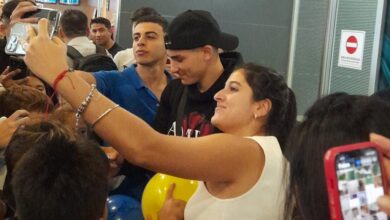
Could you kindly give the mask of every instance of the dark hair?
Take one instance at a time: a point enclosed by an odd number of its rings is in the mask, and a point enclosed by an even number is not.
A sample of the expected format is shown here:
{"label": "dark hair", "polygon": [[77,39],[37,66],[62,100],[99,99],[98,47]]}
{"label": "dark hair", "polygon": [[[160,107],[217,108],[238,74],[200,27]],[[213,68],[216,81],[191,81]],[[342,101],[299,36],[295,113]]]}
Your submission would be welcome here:
{"label": "dark hair", "polygon": [[296,119],[296,103],[295,96],[291,88],[290,90],[282,77],[272,70],[268,68],[251,63],[247,63],[237,67],[236,70],[243,70],[246,80],[253,92],[253,97],[256,102],[263,99],[269,99],[272,103],[272,107],[267,118],[265,129],[266,134],[276,136],[283,150],[287,138],[290,131],[294,126]]}
{"label": "dark hair", "polygon": [[139,8],[133,13],[131,18],[130,19],[132,23],[134,23],[138,21],[141,17],[146,16],[154,15],[155,16],[161,16],[154,8],[148,7],[142,7],[140,8]]}
{"label": "dark hair", "polygon": [[161,26],[164,32],[165,32],[168,26],[168,23],[166,19],[159,15],[146,15],[139,18],[133,23],[134,25],[135,26],[141,23],[149,22],[154,23],[155,23]]}
{"label": "dark hair", "polygon": [[18,4],[21,1],[19,0],[12,0],[5,3],[2,9],[1,19],[4,23],[8,24],[10,21],[10,17]]}
{"label": "dark hair", "polygon": [[92,26],[92,24],[102,24],[108,29],[112,28],[111,27],[111,23],[110,20],[106,19],[108,18],[101,17],[97,17],[97,18],[92,19],[90,23],[90,26]]}
{"label": "dark hair", "polygon": [[388,89],[384,89],[376,92],[370,97],[376,97],[381,98],[386,101],[389,102],[390,102],[390,88],[386,88]]}
{"label": "dark hair", "polygon": [[0,116],[4,116],[8,117],[16,111],[16,110],[23,109],[34,112],[45,112],[47,106],[48,104],[48,110],[52,111],[54,107],[49,97],[36,89],[23,85],[13,85],[13,86],[0,93]]}
{"label": "dark hair", "polygon": [[3,6],[2,11],[2,15],[1,13],[0,20],[1,20],[7,24],[10,22],[10,18],[13,12],[19,3],[22,2],[26,1],[30,2],[34,5],[36,5],[35,2],[28,0],[13,0],[6,2]]}
{"label": "dark hair", "polygon": [[[15,212],[15,201],[12,188],[11,186],[12,174],[15,167],[20,158],[30,149],[31,145],[31,141],[37,139],[38,136],[42,134],[31,130],[31,126],[28,126],[27,129],[20,129],[16,131],[6,148],[4,154],[5,163],[6,163],[7,172],[4,183],[3,192],[3,197],[7,205]],[[71,133],[66,127],[61,127],[66,135]],[[35,128],[38,119],[28,124]],[[72,135],[68,135],[70,139],[71,136]]]}
{"label": "dark hair", "polygon": [[364,141],[369,141],[369,132],[375,132],[386,136],[390,136],[390,105],[381,100],[374,98],[369,98],[365,96],[349,95],[345,93],[337,93],[325,97],[315,102],[313,106],[306,112],[303,122],[293,129],[290,135],[286,150],[286,156],[290,163],[289,171],[286,170],[286,179],[289,179],[286,193],[285,214],[285,219],[289,219],[290,216],[294,210],[301,219],[329,220],[329,216],[328,203],[324,173],[323,162],[323,157],[326,151],[331,147],[336,146]]}
{"label": "dark hair", "polygon": [[62,14],[59,22],[62,29],[66,37],[71,38],[82,36],[86,36],[88,28],[88,19],[87,17],[82,11],[74,9],[67,9]]}
{"label": "dark hair", "polygon": [[42,122],[27,126],[23,129],[17,132],[14,139],[18,138],[24,138],[26,144],[30,146],[28,150],[19,158],[13,171],[12,186],[14,194],[18,216],[20,220],[56,219],[61,220],[73,219],[86,220],[96,220],[103,216],[108,189],[108,162],[106,157],[98,145],[81,138],[70,133],[59,126],[49,122]]}

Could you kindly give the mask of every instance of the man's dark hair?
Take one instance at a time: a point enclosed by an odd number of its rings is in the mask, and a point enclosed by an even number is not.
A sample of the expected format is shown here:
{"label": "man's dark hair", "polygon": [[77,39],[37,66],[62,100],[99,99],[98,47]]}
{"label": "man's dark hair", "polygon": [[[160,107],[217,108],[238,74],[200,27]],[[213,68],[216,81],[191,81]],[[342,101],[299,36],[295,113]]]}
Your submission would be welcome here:
{"label": "man's dark hair", "polygon": [[24,140],[24,143],[29,145],[29,149],[19,158],[13,171],[12,185],[17,209],[17,215],[19,220],[32,220],[49,219],[66,220],[70,219],[85,220],[96,220],[103,216],[108,189],[108,162],[106,157],[97,144],[93,143],[74,135],[55,123],[49,122],[39,122],[18,130],[10,144],[14,141]]}
{"label": "man's dark hair", "polygon": [[264,129],[267,135],[276,136],[281,146],[282,150],[284,150],[288,135],[295,124],[297,112],[296,101],[294,93],[287,85],[282,76],[273,71],[272,69],[252,63],[248,63],[237,67],[236,69],[242,71],[248,84],[253,92],[253,97],[254,101],[257,101],[265,99],[269,99],[272,103],[272,107],[270,111],[265,124],[264,125]]}
{"label": "man's dark hair", "polygon": [[66,37],[71,38],[73,38],[81,36],[86,36],[88,28],[88,19],[87,17],[82,11],[73,9],[68,9],[63,12],[63,13],[60,19],[60,26],[64,33]]}
{"label": "man's dark hair", "polygon": [[92,19],[90,23],[90,26],[92,26],[92,24],[102,24],[108,29],[112,28],[111,27],[111,23],[110,20],[106,19],[108,18],[101,17],[97,17],[97,18]]}
{"label": "man's dark hair", "polygon": [[157,16],[161,16],[154,8],[148,7],[143,7],[139,8],[133,13],[131,18],[130,19],[132,23],[134,23],[138,21],[141,17],[153,15]]}
{"label": "man's dark hair", "polygon": [[149,22],[154,23],[155,23],[161,26],[164,32],[165,32],[168,26],[168,23],[166,19],[159,15],[146,15],[139,18],[133,23],[134,25],[135,26],[141,23]]}

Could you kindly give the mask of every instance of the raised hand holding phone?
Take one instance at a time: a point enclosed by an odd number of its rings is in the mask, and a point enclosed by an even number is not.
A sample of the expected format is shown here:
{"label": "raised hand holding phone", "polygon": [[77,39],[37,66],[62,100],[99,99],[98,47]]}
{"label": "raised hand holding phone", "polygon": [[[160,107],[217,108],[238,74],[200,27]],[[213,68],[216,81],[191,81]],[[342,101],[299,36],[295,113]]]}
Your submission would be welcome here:
{"label": "raised hand holding phone", "polygon": [[38,23],[38,32],[37,34],[33,28],[28,29],[29,40],[29,44],[26,51],[25,62],[31,71],[42,79],[51,84],[52,84],[57,75],[62,71],[69,69],[66,59],[66,46],[58,37],[54,37],[50,39],[47,28],[48,19],[41,19]]}
{"label": "raised hand holding phone", "polygon": [[387,181],[383,161],[382,154],[377,145],[371,142],[363,142],[361,143],[346,145],[330,148],[326,153],[324,157],[324,165],[329,205],[330,215],[332,220],[374,219],[383,220],[387,220],[387,215],[379,209],[376,202],[378,198],[384,194],[387,188]]}
{"label": "raised hand holding phone", "polygon": [[20,22],[27,23],[35,23],[39,20],[37,19],[39,18],[31,17],[26,18],[22,16],[27,13],[36,11],[38,8],[38,6],[34,3],[30,1],[23,1],[19,3],[12,13],[10,17],[10,27],[13,27],[13,25]]}
{"label": "raised hand holding phone", "polygon": [[[40,8],[29,6],[25,6],[20,9],[18,13],[18,17],[14,19],[9,36],[7,39],[7,44],[5,50],[7,54],[16,55],[24,55],[27,44],[28,38],[27,27],[32,26],[37,30],[37,25],[35,24],[39,19],[44,18],[48,19],[48,31],[50,38],[53,36],[58,24],[59,19],[60,15],[60,12],[56,10],[48,8]],[[25,14],[20,15],[23,11]],[[25,10],[21,10],[25,8]]]}

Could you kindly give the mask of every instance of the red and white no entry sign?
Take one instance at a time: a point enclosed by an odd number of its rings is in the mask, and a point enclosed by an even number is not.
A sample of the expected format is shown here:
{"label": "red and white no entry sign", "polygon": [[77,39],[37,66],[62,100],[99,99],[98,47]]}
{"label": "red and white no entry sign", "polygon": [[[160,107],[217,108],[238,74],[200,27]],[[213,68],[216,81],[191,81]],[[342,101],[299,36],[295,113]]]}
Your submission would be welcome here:
{"label": "red and white no entry sign", "polygon": [[358,47],[358,42],[356,37],[355,36],[351,36],[347,38],[346,47],[347,52],[350,54],[351,54],[355,53]]}
{"label": "red and white no entry sign", "polygon": [[358,70],[362,70],[365,40],[365,31],[355,30],[341,30],[340,42],[339,51],[338,62],[338,66],[341,67]]}

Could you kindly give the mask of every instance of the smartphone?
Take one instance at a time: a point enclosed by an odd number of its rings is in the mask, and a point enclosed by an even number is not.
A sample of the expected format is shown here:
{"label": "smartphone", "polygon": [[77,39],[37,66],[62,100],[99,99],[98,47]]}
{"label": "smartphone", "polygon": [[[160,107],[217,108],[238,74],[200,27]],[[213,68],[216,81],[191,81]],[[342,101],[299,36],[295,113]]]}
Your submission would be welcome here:
{"label": "smartphone", "polygon": [[[26,23],[18,22],[11,28],[10,35],[7,39],[7,44],[5,50],[7,54],[16,56],[21,55],[25,55],[25,45],[27,45],[27,28],[30,24],[37,31],[37,24]],[[22,16],[24,18],[28,17],[47,18],[49,22],[48,23],[48,30],[50,38],[53,36],[57,28],[60,16],[60,12],[58,10],[47,8],[40,8],[33,12],[29,12]]]}
{"label": "smartphone", "polygon": [[22,79],[28,76],[28,73],[26,64],[25,64],[23,59],[19,57],[11,56],[10,57],[10,63],[9,61],[10,71],[12,71],[18,69],[22,70],[18,73],[18,74],[11,78],[14,80],[17,80]]}
{"label": "smartphone", "polygon": [[344,220],[365,219],[388,220],[386,213],[380,211],[376,203],[377,198],[382,196],[387,188],[385,174],[381,155],[376,144],[369,142],[360,143],[335,147],[329,149],[324,156],[324,165],[329,205],[330,215],[332,220]]}

